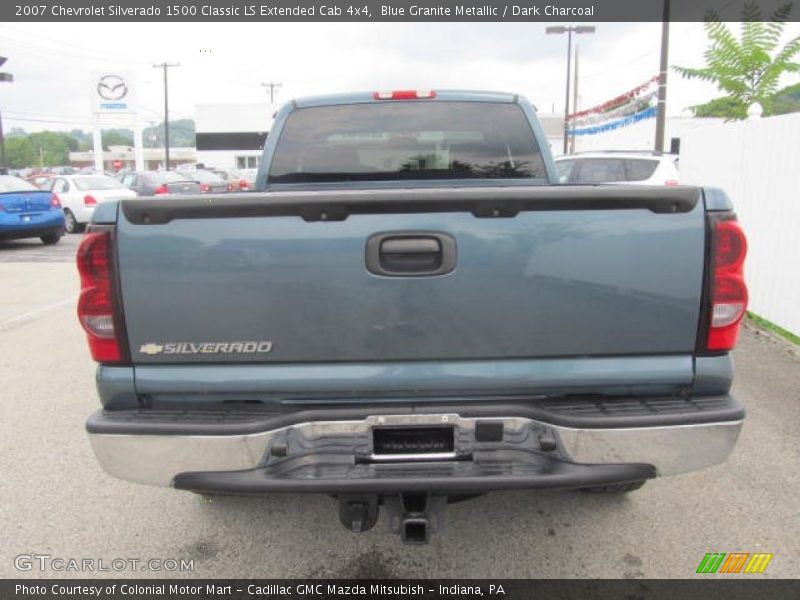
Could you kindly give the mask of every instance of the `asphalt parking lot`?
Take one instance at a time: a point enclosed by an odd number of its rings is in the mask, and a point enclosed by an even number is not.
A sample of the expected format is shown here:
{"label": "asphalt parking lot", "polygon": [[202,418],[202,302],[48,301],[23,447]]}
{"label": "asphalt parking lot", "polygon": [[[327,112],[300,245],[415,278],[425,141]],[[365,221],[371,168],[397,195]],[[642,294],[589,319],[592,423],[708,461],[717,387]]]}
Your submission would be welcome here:
{"label": "asphalt parking lot", "polygon": [[[788,343],[747,326],[736,352],[736,393],[747,403],[749,415],[738,445],[728,463],[705,471],[653,481],[627,497],[566,492],[499,492],[448,508],[446,529],[426,547],[402,546],[384,519],[368,534],[350,534],[337,523],[337,503],[325,496],[224,497],[213,499],[119,481],[104,474],[96,464],[82,427],[87,415],[98,408],[93,379],[94,369],[74,314],[78,285],[73,259],[79,236],[70,236],[54,247],[44,247],[38,240],[0,243],[0,362],[3,474],[0,520],[3,524],[0,577],[90,576],[99,574],[31,570],[17,571],[14,558],[22,553],[74,559],[157,558],[193,559],[195,577],[499,577],[690,578],[706,552],[769,552],[775,554],[763,577],[796,577],[800,571],[798,503],[800,492],[798,429],[800,422],[800,353]],[[120,571],[100,576],[186,576],[190,573]]]}

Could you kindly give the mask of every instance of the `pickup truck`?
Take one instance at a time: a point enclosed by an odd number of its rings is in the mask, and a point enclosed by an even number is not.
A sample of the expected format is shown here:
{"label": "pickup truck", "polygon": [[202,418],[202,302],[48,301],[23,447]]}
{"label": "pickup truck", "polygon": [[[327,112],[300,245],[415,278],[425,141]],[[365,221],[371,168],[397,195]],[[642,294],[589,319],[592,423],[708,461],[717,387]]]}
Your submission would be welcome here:
{"label": "pickup truck", "polygon": [[398,91],[308,98],[290,102],[276,114],[252,192],[133,199],[99,205],[76,259],[83,284],[78,311],[94,360],[101,408],[85,425],[96,457],[105,472],[122,479],[205,494],[323,493],[337,497],[339,518],[350,531],[370,530],[384,507],[391,529],[407,543],[424,543],[442,527],[447,502],[494,490],[543,489],[634,490],[650,479],[723,463],[734,447],[746,411],[731,393],[731,355],[748,298],[742,272],[747,243],[727,197],[721,190],[684,186],[558,185],[554,161],[532,105],[518,94]]}

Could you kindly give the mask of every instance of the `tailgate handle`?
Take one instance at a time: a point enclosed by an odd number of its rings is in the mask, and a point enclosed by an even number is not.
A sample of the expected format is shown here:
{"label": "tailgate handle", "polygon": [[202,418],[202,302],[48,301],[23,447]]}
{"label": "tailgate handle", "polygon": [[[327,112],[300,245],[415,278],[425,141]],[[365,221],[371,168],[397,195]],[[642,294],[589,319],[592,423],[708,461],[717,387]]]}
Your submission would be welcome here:
{"label": "tailgate handle", "polygon": [[366,249],[366,266],[371,273],[383,276],[434,276],[449,273],[455,268],[456,258],[456,249],[455,240],[447,234],[426,232],[394,232],[374,235],[368,239]]}

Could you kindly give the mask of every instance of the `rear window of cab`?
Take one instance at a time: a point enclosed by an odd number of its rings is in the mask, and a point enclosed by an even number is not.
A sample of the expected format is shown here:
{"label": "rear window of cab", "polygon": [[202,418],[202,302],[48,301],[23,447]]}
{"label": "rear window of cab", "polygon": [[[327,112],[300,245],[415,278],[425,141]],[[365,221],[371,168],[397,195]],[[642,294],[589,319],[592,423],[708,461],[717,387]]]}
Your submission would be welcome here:
{"label": "rear window of cab", "polygon": [[301,108],[289,115],[280,136],[269,172],[269,181],[277,183],[451,179],[546,178],[544,162],[527,118],[519,105],[506,103],[425,101],[404,101]]}

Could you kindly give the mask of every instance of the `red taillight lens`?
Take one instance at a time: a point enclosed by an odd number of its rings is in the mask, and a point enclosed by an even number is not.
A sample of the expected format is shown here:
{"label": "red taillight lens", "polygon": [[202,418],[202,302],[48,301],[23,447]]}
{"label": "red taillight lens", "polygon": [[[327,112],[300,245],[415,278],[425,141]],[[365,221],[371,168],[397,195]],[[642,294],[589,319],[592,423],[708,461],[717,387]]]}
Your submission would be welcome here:
{"label": "red taillight lens", "polygon": [[713,275],[711,295],[711,319],[707,342],[707,350],[730,350],[736,345],[740,323],[745,313],[748,300],[748,293],[744,278],[743,267],[747,249],[747,243],[743,230],[732,215],[713,221]]}
{"label": "red taillight lens", "polygon": [[715,231],[715,269],[728,269],[741,272],[746,254],[747,244],[746,239],[742,230],[737,221],[733,220],[725,220],[716,222]]}
{"label": "red taillight lens", "polygon": [[154,195],[168,195],[169,193],[168,189],[166,185],[159,185],[154,191]]}
{"label": "red taillight lens", "polygon": [[200,191],[203,192],[210,192],[211,190],[210,184],[202,183],[200,185]]}
{"label": "red taillight lens", "polygon": [[95,206],[97,205],[97,201],[93,196],[89,195],[85,195],[84,198],[84,202],[85,206]]}
{"label": "red taillight lens", "polygon": [[426,90],[422,91],[414,90],[396,90],[398,91],[376,92],[372,93],[375,100],[403,100],[426,99],[432,99],[436,97],[436,92],[432,90]]}
{"label": "red taillight lens", "polygon": [[113,288],[111,230],[94,230],[90,227],[79,247],[77,255],[77,263],[81,281],[81,291],[78,303],[78,318],[86,333],[93,360],[104,363],[114,363],[123,361],[119,333],[115,325],[115,302]]}
{"label": "red taillight lens", "polygon": [[51,193],[51,199],[50,204],[51,208],[61,208],[62,206],[59,196],[55,193]]}
{"label": "red taillight lens", "polygon": [[665,183],[666,186],[670,187],[674,187],[679,185],[679,182],[676,180],[666,180]]}
{"label": "red taillight lens", "polygon": [[247,190],[249,187],[247,180],[240,180],[239,184],[239,188],[242,190]]}

